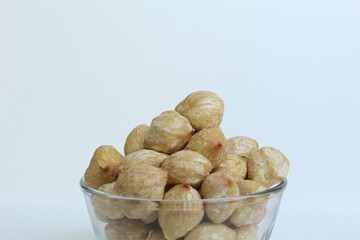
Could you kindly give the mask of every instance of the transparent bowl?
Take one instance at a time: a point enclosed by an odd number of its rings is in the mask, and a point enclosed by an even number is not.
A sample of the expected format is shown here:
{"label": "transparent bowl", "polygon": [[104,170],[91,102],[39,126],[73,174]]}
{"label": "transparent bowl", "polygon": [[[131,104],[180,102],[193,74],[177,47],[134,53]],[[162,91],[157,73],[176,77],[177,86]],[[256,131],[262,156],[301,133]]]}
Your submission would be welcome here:
{"label": "transparent bowl", "polygon": [[160,200],[129,198],[105,193],[88,187],[82,177],[80,184],[86,203],[95,234],[98,240],[146,240],[165,239],[158,236],[161,228],[169,240],[179,239],[192,240],[196,239],[201,240],[207,239],[212,240],[269,240],[271,235],[276,219],[283,193],[287,185],[286,179],[268,190],[258,193],[243,196],[227,198],[192,200],[181,201],[177,200]]}

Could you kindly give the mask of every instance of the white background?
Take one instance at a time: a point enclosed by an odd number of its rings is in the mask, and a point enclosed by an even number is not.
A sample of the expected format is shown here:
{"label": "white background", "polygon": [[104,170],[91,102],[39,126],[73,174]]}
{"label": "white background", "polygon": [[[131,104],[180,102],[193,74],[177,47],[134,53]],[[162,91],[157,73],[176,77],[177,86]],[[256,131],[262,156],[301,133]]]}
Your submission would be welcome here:
{"label": "white background", "polygon": [[164,110],[172,109],[190,92],[198,90],[212,90],[224,99],[226,108],[222,127],[227,137],[242,135],[256,138],[261,146],[272,146],[281,150],[291,161],[291,169],[288,176],[289,181],[272,239],[276,240],[329,239],[358,239],[358,226],[360,215],[359,177],[360,115],[360,5],[358,0],[249,1],[132,0],[128,1],[88,1],[0,0],[0,183],[0,239],[75,240],[95,240],[78,183],[96,147],[103,144],[111,144],[122,152],[126,136],[137,124],[148,123]]}

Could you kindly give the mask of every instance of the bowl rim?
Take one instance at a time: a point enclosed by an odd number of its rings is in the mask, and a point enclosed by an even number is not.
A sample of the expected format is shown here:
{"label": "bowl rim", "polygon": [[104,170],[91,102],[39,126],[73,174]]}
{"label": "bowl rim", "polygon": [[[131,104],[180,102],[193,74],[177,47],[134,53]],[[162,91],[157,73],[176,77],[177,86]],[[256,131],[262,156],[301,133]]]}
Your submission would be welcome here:
{"label": "bowl rim", "polygon": [[92,188],[87,185],[84,180],[84,176],[80,180],[80,187],[84,194],[87,193],[93,194],[99,196],[105,197],[113,199],[130,200],[158,202],[201,202],[201,203],[220,202],[235,201],[249,199],[259,197],[267,197],[271,196],[271,198],[283,193],[287,186],[288,181],[286,177],[284,180],[268,189],[267,190],[251,194],[232,197],[222,198],[203,199],[195,200],[176,200],[154,199],[138,198],[119,196],[121,195],[116,195],[103,192]]}

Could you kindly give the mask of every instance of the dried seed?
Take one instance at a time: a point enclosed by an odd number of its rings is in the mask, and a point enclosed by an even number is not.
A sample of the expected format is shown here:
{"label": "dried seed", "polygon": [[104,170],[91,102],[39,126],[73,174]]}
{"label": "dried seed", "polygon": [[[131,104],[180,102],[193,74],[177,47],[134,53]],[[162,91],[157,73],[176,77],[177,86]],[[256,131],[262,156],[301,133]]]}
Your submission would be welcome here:
{"label": "dried seed", "polygon": [[215,128],[219,126],[222,121],[224,109],[224,103],[222,99],[212,92],[204,91],[199,91],[190,94],[181,102],[176,106],[175,110],[190,120],[192,126],[198,131],[207,128]]}
{"label": "dried seed", "polygon": [[144,144],[145,148],[154,150],[160,152],[170,154],[183,149],[189,140],[193,133],[193,129],[188,119],[185,118],[175,111],[165,111],[157,117],[153,119],[151,124],[150,129],[145,138]]}
{"label": "dried seed", "polygon": [[124,146],[124,150],[125,156],[133,152],[135,152],[139,150],[144,149],[144,143],[145,137],[147,134],[150,128],[149,126],[145,124],[141,124],[133,129],[130,133],[127,138]]}
{"label": "dried seed", "polygon": [[243,136],[236,136],[238,137],[233,137],[227,140],[227,149],[226,149],[228,154],[234,154],[247,157],[249,156],[251,152],[257,149],[258,149],[258,144],[256,140]]}
{"label": "dried seed", "polygon": [[256,181],[262,183],[267,187],[269,187],[274,184],[279,182],[286,178],[289,168],[290,164],[287,158],[278,150],[274,148],[270,147],[263,147],[259,149],[252,152],[249,158],[247,166],[248,168],[248,179]]}
{"label": "dried seed", "polygon": [[[215,172],[206,177],[201,187],[201,193],[204,199],[219,198],[223,198],[230,197],[239,196],[239,190],[235,180],[227,174],[223,172]],[[237,207],[236,202],[226,201],[220,202],[209,202],[205,204],[205,211],[208,217],[212,222],[217,223],[221,223],[227,219],[233,212],[236,207]]]}
{"label": "dried seed", "polygon": [[185,240],[235,240],[236,236],[236,231],[222,224],[211,223],[207,222],[209,223],[203,223],[198,226],[186,235]]}
{"label": "dried seed", "polygon": [[[167,240],[174,240],[181,237],[185,236],[187,232],[188,232],[197,226],[201,221],[204,215],[203,203],[199,202],[183,202],[163,202],[160,204],[159,221],[161,227]],[[184,184],[179,184],[174,187],[168,191],[165,195],[164,200],[200,200],[201,198],[200,194],[194,189],[190,185]]]}
{"label": "dried seed", "polygon": [[118,168],[121,162],[124,157],[112,146],[108,145],[103,145],[98,147],[95,152],[87,169],[84,176],[86,184],[91,188],[98,189],[101,185],[115,181],[116,181],[117,177],[116,169]]}
{"label": "dried seed", "polygon": [[168,184],[188,184],[193,186],[196,188],[200,186],[205,177],[209,174],[212,169],[212,163],[201,154],[200,153],[188,150],[181,150],[181,151],[174,153],[165,159],[165,161],[161,164],[161,168],[168,171]]}
{"label": "dried seed", "polygon": [[149,230],[149,229],[145,224],[138,220],[132,220],[124,218],[120,220],[108,223],[105,227],[105,231],[106,239],[109,240],[145,240],[148,234]]}
{"label": "dried seed", "polygon": [[185,148],[186,150],[190,150],[195,151],[200,153],[208,159],[212,164],[213,168],[216,168],[222,161],[226,159],[226,139],[221,129],[219,128],[207,128],[209,129],[204,129],[197,133],[192,136],[189,142]]}

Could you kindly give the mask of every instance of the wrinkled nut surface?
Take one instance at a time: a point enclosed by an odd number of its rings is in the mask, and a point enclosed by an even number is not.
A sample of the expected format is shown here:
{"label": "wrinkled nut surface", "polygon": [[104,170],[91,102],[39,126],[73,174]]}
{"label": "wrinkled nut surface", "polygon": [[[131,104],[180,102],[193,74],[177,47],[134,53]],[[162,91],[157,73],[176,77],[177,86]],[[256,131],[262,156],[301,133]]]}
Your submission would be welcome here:
{"label": "wrinkled nut surface", "polygon": [[[165,237],[169,240],[174,240],[184,236],[191,230],[197,226],[201,221],[204,215],[203,203],[199,202],[162,202],[160,204],[159,219],[159,223],[161,227]],[[193,188],[189,185],[185,184],[180,184],[175,186],[166,193],[164,199],[169,200],[200,200],[201,198],[200,194]]]}
{"label": "wrinkled nut surface", "polygon": [[[155,210],[151,212],[152,213],[146,215],[146,216],[141,218],[141,221],[146,224],[149,224],[153,222],[158,219],[158,211],[157,204],[154,204],[154,206],[152,208]],[[146,205],[147,210],[149,210],[151,205],[149,203],[147,207]],[[136,205],[139,203],[136,203],[134,204],[136,208]],[[128,205],[131,206],[132,204]]]}
{"label": "wrinkled nut surface", "polygon": [[240,193],[240,195],[246,195],[263,191],[267,190],[266,189],[265,185],[264,185],[261,183],[251,180],[238,180],[237,183]]}
{"label": "wrinkled nut surface", "polygon": [[109,240],[145,240],[148,234],[149,230],[148,226],[145,225],[145,224],[138,220],[133,220],[124,218],[120,220],[108,223],[105,227],[105,231],[106,239]]}
{"label": "wrinkled nut surface", "polygon": [[166,240],[166,238],[165,238],[163,233],[161,229],[154,229],[156,230],[152,230],[149,232],[147,237],[146,240]]}
{"label": "wrinkled nut surface", "polygon": [[231,176],[236,180],[240,180],[245,179],[247,172],[247,160],[246,158],[239,155],[229,154],[227,154],[227,156],[225,160],[219,164],[219,166],[215,169],[212,171],[215,172],[221,171],[225,172]]}
{"label": "wrinkled nut surface", "polygon": [[91,188],[98,189],[101,185],[115,181],[116,181],[117,177],[116,169],[118,168],[121,162],[124,157],[112,146],[108,145],[103,145],[98,147],[95,152],[87,169],[84,176],[86,184]]}
{"label": "wrinkled nut surface", "polygon": [[235,210],[229,219],[232,224],[238,227],[241,227],[247,225],[260,223],[265,216],[266,215],[267,203],[267,202],[262,201],[264,202],[256,203],[249,203],[239,207]]}
{"label": "wrinkled nut surface", "polygon": [[[102,221],[108,220],[107,219],[103,217],[106,217],[110,219],[120,219],[124,217],[123,209],[123,205],[124,203],[121,199],[117,199],[98,195],[93,194],[91,200],[92,204],[96,212],[98,217]],[[115,182],[106,184],[100,186],[98,190],[107,193],[112,194],[116,194],[115,189],[114,191]]]}
{"label": "wrinkled nut surface", "polygon": [[144,149],[144,141],[147,134],[150,128],[149,126],[145,124],[141,124],[133,129],[130,133],[127,138],[124,146],[124,150],[125,156],[133,152],[135,152],[139,150]]}
{"label": "wrinkled nut surface", "polygon": [[235,240],[236,238],[236,231],[222,224],[208,223],[202,223],[186,235],[185,240]]}
{"label": "wrinkled nut surface", "polygon": [[126,170],[132,167],[144,164],[153,165],[151,166],[159,167],[162,162],[168,157],[168,155],[163,153],[159,153],[155,151],[146,149],[142,149],[142,150],[137,151],[127,155],[123,160],[120,165],[117,171],[120,175],[121,172]]}
{"label": "wrinkled nut surface", "polygon": [[[206,177],[201,187],[201,194],[205,199],[218,198],[223,198],[230,197],[239,196],[239,190],[235,180],[227,174],[223,172],[215,172]],[[210,202],[205,204],[205,210],[206,214],[211,221],[215,223],[221,223],[227,219],[233,212],[237,206],[235,202],[230,202],[224,201],[222,202]]]}
{"label": "wrinkled nut surface", "polygon": [[197,131],[207,128],[214,128],[219,126],[222,121],[224,110],[224,103],[222,99],[212,92],[206,91],[199,91],[190,94],[181,102],[176,106],[175,110],[190,120],[191,124],[195,129]]}
{"label": "wrinkled nut surface", "polygon": [[115,185],[115,190],[119,195],[127,197],[143,198],[152,199],[163,199],[164,190],[167,180],[167,171],[150,165],[145,164],[132,167],[121,173],[118,178]]}
{"label": "wrinkled nut surface", "polygon": [[238,137],[233,137],[227,140],[227,153],[232,154],[234,154],[247,157],[251,154],[251,152],[257,149],[258,149],[258,144],[256,140],[243,136],[236,136]]}
{"label": "wrinkled nut surface", "polygon": [[248,166],[248,179],[256,181],[262,183],[267,187],[268,187],[283,180],[287,175],[290,165],[288,159],[278,150],[274,148],[270,147],[263,147],[260,149],[256,150],[251,153],[249,158],[247,168]]}
{"label": "wrinkled nut surface", "polygon": [[250,225],[247,225],[240,228],[236,231],[237,233],[236,240],[257,240],[258,238],[258,225],[254,224]]}
{"label": "wrinkled nut surface", "polygon": [[175,111],[166,111],[153,119],[148,133],[145,138],[144,144],[145,148],[169,154],[183,149],[189,140],[193,133],[193,129],[188,119],[182,116]]}
{"label": "wrinkled nut surface", "polygon": [[[135,166],[124,171],[120,174],[117,180],[114,188],[117,194],[122,196],[129,197],[137,198],[156,199],[162,199],[164,194],[164,190],[166,185],[167,179],[167,171],[150,165],[143,164],[141,165]],[[131,219],[142,219],[147,222],[149,221],[150,215],[154,216],[154,212],[157,211],[157,203],[149,201],[149,202],[137,200],[126,200],[124,206],[124,212],[125,216]]]}
{"label": "wrinkled nut surface", "polygon": [[207,128],[209,129],[204,129],[197,133],[192,136],[188,144],[186,145],[185,150],[190,150],[195,151],[200,153],[208,159],[212,164],[213,168],[216,168],[222,161],[226,159],[226,139],[221,129],[219,128]]}
{"label": "wrinkled nut surface", "polygon": [[211,162],[207,159],[200,153],[188,150],[182,150],[172,154],[166,158],[164,162],[161,164],[161,168],[168,171],[168,184],[188,184],[194,186],[195,188],[199,187],[201,183],[204,179],[212,170],[212,166]]}

